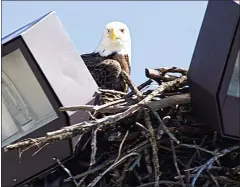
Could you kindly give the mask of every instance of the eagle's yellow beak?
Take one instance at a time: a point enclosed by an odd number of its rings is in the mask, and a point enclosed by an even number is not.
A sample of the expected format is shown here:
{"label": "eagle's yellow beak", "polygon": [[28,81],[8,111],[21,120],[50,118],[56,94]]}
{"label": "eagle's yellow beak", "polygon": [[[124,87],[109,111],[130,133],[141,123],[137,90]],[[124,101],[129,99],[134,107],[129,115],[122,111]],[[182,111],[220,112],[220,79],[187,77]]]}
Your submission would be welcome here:
{"label": "eagle's yellow beak", "polygon": [[115,29],[111,29],[110,32],[109,36],[112,41],[115,41],[117,36],[116,35],[115,31],[113,30]]}

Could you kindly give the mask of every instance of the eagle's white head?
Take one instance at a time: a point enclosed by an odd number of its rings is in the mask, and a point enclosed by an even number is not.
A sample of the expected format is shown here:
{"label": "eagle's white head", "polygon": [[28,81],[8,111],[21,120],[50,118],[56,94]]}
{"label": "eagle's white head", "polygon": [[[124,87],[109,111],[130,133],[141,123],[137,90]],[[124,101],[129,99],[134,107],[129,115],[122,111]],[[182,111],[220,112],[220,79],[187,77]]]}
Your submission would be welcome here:
{"label": "eagle's white head", "polygon": [[127,55],[129,56],[129,60],[131,63],[131,40],[129,28],[128,29],[127,25],[121,22],[113,21],[115,22],[111,22],[106,25],[103,33],[102,36],[101,40],[96,49],[95,52],[100,54],[102,56],[107,56],[115,52],[116,52],[123,55]]}

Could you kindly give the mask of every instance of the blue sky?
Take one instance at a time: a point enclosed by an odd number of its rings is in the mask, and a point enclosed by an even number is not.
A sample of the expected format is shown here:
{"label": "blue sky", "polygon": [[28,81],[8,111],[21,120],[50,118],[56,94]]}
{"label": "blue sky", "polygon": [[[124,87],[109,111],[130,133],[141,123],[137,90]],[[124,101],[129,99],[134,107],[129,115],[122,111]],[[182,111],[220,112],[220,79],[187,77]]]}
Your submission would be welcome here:
{"label": "blue sky", "polygon": [[144,71],[145,68],[169,67],[174,66],[188,68],[199,32],[207,5],[207,1],[154,1],[150,2],[144,1],[108,1],[101,1],[99,2],[93,1],[21,1],[2,1],[2,35],[4,36],[50,11],[55,10],[62,22],[76,47],[80,53],[85,53],[92,52],[97,45],[101,37],[105,24],[111,21],[123,21],[129,26],[132,40],[132,78],[135,84],[139,84],[145,80]]}

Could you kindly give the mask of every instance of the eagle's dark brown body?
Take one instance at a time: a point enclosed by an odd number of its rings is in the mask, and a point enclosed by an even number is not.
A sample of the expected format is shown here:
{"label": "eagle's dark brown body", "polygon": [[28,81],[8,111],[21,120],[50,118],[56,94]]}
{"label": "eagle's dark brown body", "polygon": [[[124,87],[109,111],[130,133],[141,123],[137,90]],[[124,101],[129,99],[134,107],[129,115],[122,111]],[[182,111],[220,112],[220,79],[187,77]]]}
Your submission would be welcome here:
{"label": "eagle's dark brown body", "polygon": [[82,58],[93,77],[100,88],[105,89],[117,90],[118,91],[127,92],[128,88],[128,87],[123,78],[121,74],[122,69],[123,70],[130,75],[130,66],[129,59],[128,55],[122,55],[115,53],[112,54],[106,57],[103,57],[98,54],[100,53],[88,53],[90,54],[85,54],[81,55]]}

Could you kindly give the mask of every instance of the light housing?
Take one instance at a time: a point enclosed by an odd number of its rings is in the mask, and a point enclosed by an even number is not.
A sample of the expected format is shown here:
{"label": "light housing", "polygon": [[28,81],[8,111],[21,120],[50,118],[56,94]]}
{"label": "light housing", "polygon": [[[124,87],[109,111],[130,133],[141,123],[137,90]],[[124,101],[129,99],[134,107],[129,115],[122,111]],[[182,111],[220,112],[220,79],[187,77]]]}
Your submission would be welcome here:
{"label": "light housing", "polygon": [[98,86],[88,70],[60,21],[55,12],[51,12],[28,24],[7,36],[2,39],[2,110],[3,108],[2,118],[2,186],[16,186],[53,167],[57,163],[51,158],[55,157],[63,161],[71,157],[73,152],[73,147],[76,143],[76,137],[71,140],[65,140],[47,146],[33,156],[32,155],[38,148],[32,148],[23,154],[20,163],[18,159],[19,151],[14,151],[4,152],[3,147],[9,144],[23,139],[43,136],[48,132],[60,129],[65,126],[74,124],[88,119],[89,115],[85,112],[80,111],[76,112],[59,112],[59,108],[63,106],[73,106],[87,104],[94,104],[95,98],[95,94],[98,90]]}
{"label": "light housing", "polygon": [[207,7],[194,52],[190,66],[188,77],[190,86],[190,90],[195,113],[199,120],[218,132],[224,136],[236,139],[240,139],[240,104],[239,89],[240,85],[239,64],[240,36],[240,8],[239,4],[233,1],[209,1]]}

